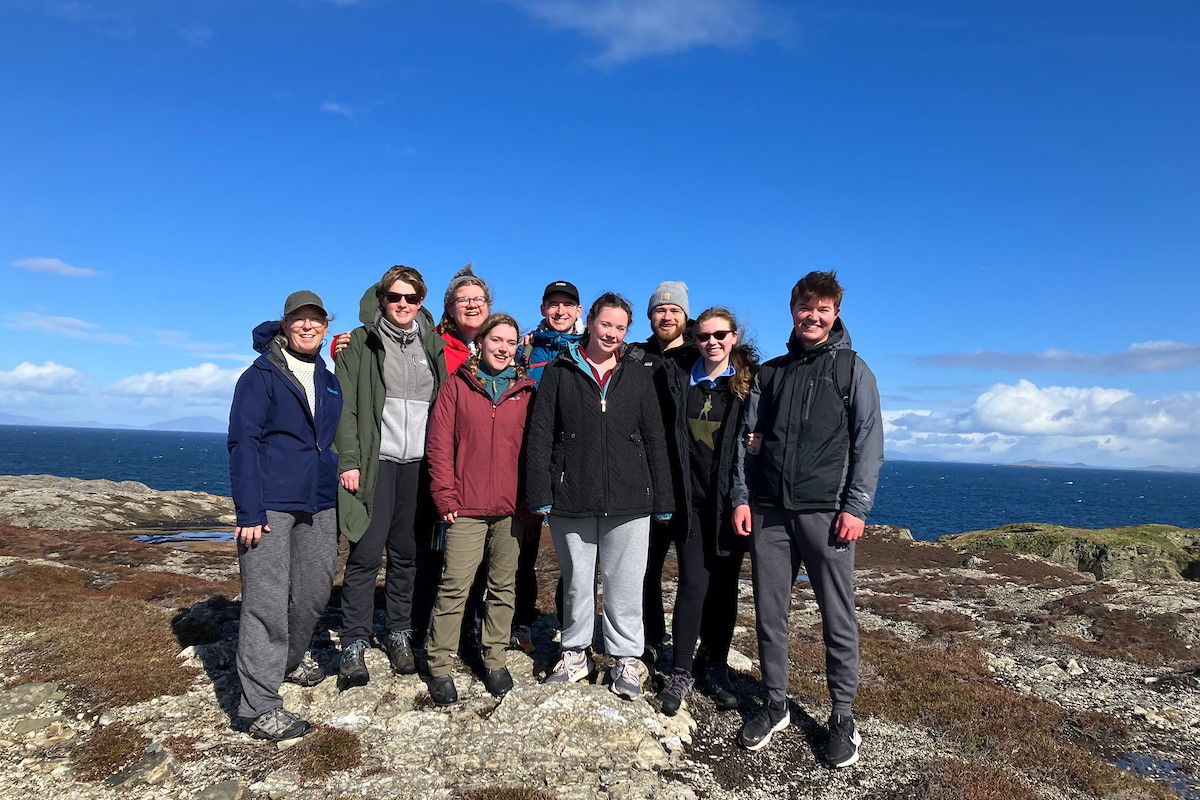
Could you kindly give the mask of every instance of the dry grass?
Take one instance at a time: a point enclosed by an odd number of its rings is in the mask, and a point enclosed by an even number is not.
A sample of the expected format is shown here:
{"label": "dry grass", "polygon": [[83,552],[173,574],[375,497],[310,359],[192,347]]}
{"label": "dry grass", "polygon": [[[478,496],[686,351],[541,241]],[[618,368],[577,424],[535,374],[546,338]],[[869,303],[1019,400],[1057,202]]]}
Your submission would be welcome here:
{"label": "dry grass", "polygon": [[1148,614],[1113,608],[1106,605],[1105,598],[1113,589],[1103,585],[1098,585],[1085,591],[1050,602],[1045,607],[1051,621],[1062,618],[1082,617],[1090,622],[1091,642],[1074,637],[1056,637],[1086,655],[1134,661],[1143,664],[1159,666],[1192,659],[1195,655],[1188,644],[1176,632],[1184,621],[1179,615],[1170,613]]}
{"label": "dry grass", "polygon": [[463,792],[460,796],[463,800],[555,800],[556,795],[546,791],[523,787],[488,786]]}
{"label": "dry grass", "polygon": [[135,727],[122,723],[115,723],[105,727],[97,728],[75,752],[73,758],[76,778],[86,781],[100,781],[132,766],[142,757],[149,742]]}
{"label": "dry grass", "polygon": [[357,735],[347,729],[317,725],[290,753],[294,755],[297,770],[301,776],[310,780],[325,777],[331,773],[356,767],[362,764],[361,743]]}
{"label": "dry grass", "polygon": [[921,775],[910,795],[918,800],[1038,800],[1039,796],[1028,784],[1016,777],[999,772],[991,765],[947,759],[938,759],[926,763],[922,766]]}

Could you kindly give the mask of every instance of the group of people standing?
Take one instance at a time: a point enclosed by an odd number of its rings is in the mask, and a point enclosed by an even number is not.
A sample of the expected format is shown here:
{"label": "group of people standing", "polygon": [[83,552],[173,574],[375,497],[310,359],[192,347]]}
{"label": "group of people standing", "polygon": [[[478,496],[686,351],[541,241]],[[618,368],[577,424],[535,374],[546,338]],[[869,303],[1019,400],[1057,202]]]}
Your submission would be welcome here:
{"label": "group of people standing", "polygon": [[[659,284],[646,307],[653,334],[645,343],[625,342],[635,314],[627,299],[606,291],[584,314],[576,286],[562,279],[545,286],[537,328],[523,336],[511,315],[493,312],[491,288],[467,265],[449,282],[438,324],[426,308],[427,286],[417,269],[393,266],[362,297],[359,329],[334,339],[335,373],[329,374],[319,353],[330,319],[320,298],[306,290],[287,297],[282,318],[254,329],[260,357],[238,382],[231,413],[229,444],[244,602],[237,663],[244,690],[238,712],[254,737],[278,740],[303,735],[309,724],[282,706],[280,683],[314,684],[326,676],[308,653],[308,641],[331,592],[339,530],[350,542],[341,595],[339,688],[367,684],[375,585],[385,552],[385,634],[379,639],[394,672],[413,675],[425,647],[430,697],[440,706],[458,701],[452,670],[462,634],[479,614],[484,686],[497,697],[513,689],[505,652],[511,645],[530,650],[537,589],[533,571],[543,519],[548,523],[561,571],[561,652],[545,683],[577,682],[596,675],[593,653],[600,649],[613,661],[607,680],[612,691],[631,700],[642,694],[643,661],[653,664],[666,641],[673,641],[673,657],[658,697],[662,712],[674,715],[699,679],[722,710],[739,707],[727,662],[737,614],[738,580],[746,551],[751,555],[760,661],[768,701],[745,721],[737,740],[758,750],[791,720],[787,705],[787,617],[792,584],[803,562],[821,610],[832,708],[826,760],[835,767],[855,763],[860,738],[851,714],[859,667],[853,591],[854,548],[872,504],[882,457],[882,425],[874,376],[853,350],[839,315],[843,292],[834,273],[810,272],[791,291],[792,332],[786,354],[761,365],[736,318],[727,308],[713,306],[691,320],[687,285],[674,280]],[[669,640],[662,601],[662,569],[673,543],[680,573]],[[594,641],[598,587],[603,593],[599,642]]]}

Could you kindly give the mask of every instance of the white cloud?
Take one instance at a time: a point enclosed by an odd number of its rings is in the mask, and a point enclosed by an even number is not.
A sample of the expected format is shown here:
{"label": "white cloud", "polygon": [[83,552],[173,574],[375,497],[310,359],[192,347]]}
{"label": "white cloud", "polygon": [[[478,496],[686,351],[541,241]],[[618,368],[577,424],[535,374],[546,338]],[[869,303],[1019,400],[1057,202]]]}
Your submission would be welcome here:
{"label": "white cloud", "polygon": [[199,23],[189,23],[189,24],[173,26],[182,38],[186,44],[192,47],[201,47],[207,45],[212,38],[213,34],[211,29],[206,25]]}
{"label": "white cloud", "polygon": [[1040,387],[1023,379],[1015,384],[996,384],[981,393],[968,409],[956,411],[920,409],[893,409],[885,412],[885,434],[889,450],[950,460],[983,461],[1018,461],[1028,459],[1089,463],[1101,466],[1142,466],[1150,464],[1197,466],[1200,458],[1200,392],[1185,392],[1156,399],[1139,396],[1127,390],[1101,387]]}
{"label": "white cloud", "polygon": [[48,360],[39,366],[25,361],[8,371],[0,371],[0,389],[6,393],[13,392],[22,392],[40,394],[81,394],[87,390],[87,382],[83,375],[72,368],[61,365]]}
{"label": "white cloud", "polygon": [[649,56],[672,54],[703,46],[727,48],[742,47],[776,32],[780,26],[776,16],[761,0],[507,0],[512,4],[554,27],[577,31],[599,42],[604,49],[597,59],[600,65],[611,66]]}
{"label": "white cloud", "polygon": [[1200,345],[1167,341],[1152,341],[1133,344],[1124,352],[1108,354],[1077,353],[1069,350],[1051,349],[1035,353],[1011,353],[984,351],[962,354],[949,353],[918,356],[915,361],[927,365],[941,367],[964,367],[1021,372],[1034,370],[1106,373],[1156,373],[1182,370],[1200,365]]}
{"label": "white cloud", "polygon": [[118,381],[106,390],[111,394],[133,398],[166,398],[187,405],[209,405],[227,402],[232,395],[236,381],[243,371],[239,368],[222,368],[207,362],[196,366],[159,373],[147,372],[130,376]]}
{"label": "white cloud", "polygon": [[181,349],[200,359],[232,361],[248,366],[257,357],[256,353],[236,352],[231,344],[223,343],[193,341],[188,333],[182,331],[161,329],[154,330],[153,334],[159,343],[165,346]]}
{"label": "white cloud", "polygon": [[6,315],[5,328],[28,331],[80,340],[94,341],[120,345],[134,345],[134,340],[127,335],[104,332],[99,325],[72,317],[43,315],[33,312],[19,312]]}
{"label": "white cloud", "polygon": [[11,266],[20,269],[37,272],[45,272],[70,277],[91,277],[101,274],[95,270],[71,265],[56,258],[28,258],[11,262]]}
{"label": "white cloud", "polygon": [[322,103],[321,110],[330,113],[343,116],[351,120],[356,119],[356,112],[348,106],[335,102],[327,101]]}

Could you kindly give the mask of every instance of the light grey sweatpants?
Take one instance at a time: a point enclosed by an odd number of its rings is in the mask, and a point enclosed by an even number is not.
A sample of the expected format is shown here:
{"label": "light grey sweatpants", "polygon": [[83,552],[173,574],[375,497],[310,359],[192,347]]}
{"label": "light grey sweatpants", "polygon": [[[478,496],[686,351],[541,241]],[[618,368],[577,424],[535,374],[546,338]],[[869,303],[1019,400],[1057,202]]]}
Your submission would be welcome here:
{"label": "light grey sweatpants", "polygon": [[826,677],[834,714],[850,715],[857,690],[859,675],[858,629],[854,601],[854,565],[855,543],[839,546],[833,537],[836,512],[793,512],[767,507],[753,507],[750,543],[759,652],[763,680],[771,705],[786,705],[788,681],[788,617],[792,587],[801,563],[805,566],[820,611],[826,655]]}
{"label": "light grey sweatpants", "polygon": [[337,558],[336,508],[315,513],[267,511],[269,529],[253,549],[238,545],[242,598],[236,664],[242,688],[238,716],[254,718],[283,704],[279,691],[284,676],[298,665],[307,651],[316,625],[329,600]]}
{"label": "light grey sweatpants", "polygon": [[596,603],[595,586],[596,561],[599,556],[603,589],[603,634],[605,653],[613,657],[641,657],[644,651],[643,605],[642,593],[648,557],[650,520],[648,516],[627,516],[571,518],[550,514],[549,521],[564,585],[563,611],[564,623],[561,641],[563,649],[582,650],[592,644]]}

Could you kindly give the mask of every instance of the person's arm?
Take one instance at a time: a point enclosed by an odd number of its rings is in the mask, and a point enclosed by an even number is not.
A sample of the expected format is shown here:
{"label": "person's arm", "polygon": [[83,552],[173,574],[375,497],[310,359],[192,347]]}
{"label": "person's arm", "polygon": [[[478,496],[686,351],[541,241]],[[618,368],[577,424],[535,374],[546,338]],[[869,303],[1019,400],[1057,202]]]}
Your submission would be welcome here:
{"label": "person's arm", "polygon": [[252,368],[244,372],[237,382],[231,406],[227,443],[229,455],[231,487],[236,514],[235,541],[248,547],[257,544],[263,532],[269,531],[263,498],[264,482],[259,453],[264,440],[270,397],[263,377],[258,369]]}
{"label": "person's arm", "polygon": [[552,363],[545,370],[534,401],[532,411],[526,432],[525,453],[525,470],[527,506],[532,513],[537,514],[552,506],[553,498],[551,469],[557,407],[557,396],[563,369]]}
{"label": "person's arm", "polygon": [[361,452],[359,440],[358,398],[358,377],[366,351],[365,338],[361,338],[354,346],[345,349],[335,363],[335,374],[341,386],[343,401],[342,411],[335,437],[335,448],[339,457],[339,468],[341,486],[347,491],[353,493],[358,491],[361,462]]}
{"label": "person's arm", "polygon": [[853,380],[851,384],[849,417],[850,439],[850,460],[837,528],[839,541],[853,541],[861,536],[866,518],[874,502],[880,469],[883,463],[884,437],[879,395],[875,377],[863,361],[856,356]]}
{"label": "person's arm", "polygon": [[661,521],[669,520],[675,511],[675,499],[665,423],[659,398],[659,387],[653,378],[646,390],[642,393],[640,414],[640,430],[648,463],[652,483],[653,509],[655,517]]}
{"label": "person's arm", "polygon": [[455,520],[446,518],[461,509],[462,503],[455,477],[455,426],[457,414],[458,390],[462,381],[453,378],[443,387],[436,400],[429,418],[426,448],[430,478],[430,490],[437,513],[443,521],[450,522]]}

